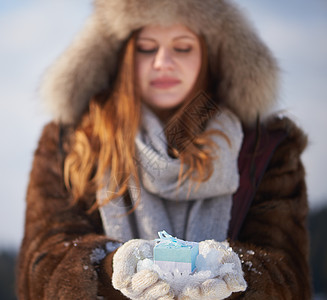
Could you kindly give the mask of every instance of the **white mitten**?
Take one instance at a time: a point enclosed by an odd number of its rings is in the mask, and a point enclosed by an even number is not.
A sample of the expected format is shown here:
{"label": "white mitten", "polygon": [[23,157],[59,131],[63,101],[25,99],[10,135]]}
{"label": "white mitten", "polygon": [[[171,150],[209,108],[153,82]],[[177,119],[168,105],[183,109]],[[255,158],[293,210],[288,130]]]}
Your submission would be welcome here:
{"label": "white mitten", "polygon": [[[182,294],[179,298],[184,300],[207,299],[224,299],[230,296],[234,292],[244,291],[246,289],[247,285],[244,279],[240,260],[238,256],[229,246],[226,242],[221,243],[213,240],[207,240],[199,243],[199,250],[200,254],[207,253],[212,249],[219,251],[219,259],[217,259],[217,266],[220,265],[221,275],[219,275],[214,278],[208,279],[201,284],[186,286]],[[224,265],[228,268],[224,271]],[[232,265],[232,270],[229,269]]]}
{"label": "white mitten", "polygon": [[227,284],[231,292],[237,292],[246,290],[247,285],[244,279],[243,274],[241,262],[238,256],[229,246],[228,242],[218,242],[214,240],[208,240],[198,243],[201,250],[204,248],[214,249],[218,250],[221,255],[221,263],[226,264],[233,264],[235,273],[227,273],[223,278]]}
{"label": "white mitten", "polygon": [[169,284],[160,279],[159,278],[157,273],[151,270],[143,270],[139,272],[136,272],[138,261],[143,259],[152,257],[153,249],[155,242],[139,239],[135,239],[127,242],[119,248],[113,257],[113,270],[112,283],[114,288],[121,291],[123,294],[131,299],[159,299],[163,300],[173,299],[173,293],[171,292]]}
{"label": "white mitten", "polygon": [[198,285],[187,286],[183,291],[182,295],[177,299],[184,300],[195,300],[202,299],[207,300],[211,299],[214,300],[224,299],[230,296],[232,292],[230,290],[224,280],[217,278],[212,278],[214,279],[209,279]]}
{"label": "white mitten", "polygon": [[230,273],[226,274],[223,278],[232,292],[236,292],[245,291],[247,287],[247,284],[243,276],[243,274],[241,262],[237,254],[233,251],[227,251],[228,253],[222,257],[222,263],[233,263],[234,267],[235,273]]}

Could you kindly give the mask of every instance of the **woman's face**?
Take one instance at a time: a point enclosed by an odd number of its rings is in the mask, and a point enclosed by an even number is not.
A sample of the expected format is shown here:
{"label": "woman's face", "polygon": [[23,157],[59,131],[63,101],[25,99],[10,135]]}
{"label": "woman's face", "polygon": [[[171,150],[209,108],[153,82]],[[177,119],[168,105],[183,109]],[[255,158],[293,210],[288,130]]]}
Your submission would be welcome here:
{"label": "woman's face", "polygon": [[140,32],[136,41],[136,72],[137,82],[139,86],[142,100],[156,111],[173,109],[183,102],[195,83],[200,70],[201,60],[201,49],[199,39],[193,32],[183,25],[173,25],[168,27],[156,26],[151,25],[143,28]]}

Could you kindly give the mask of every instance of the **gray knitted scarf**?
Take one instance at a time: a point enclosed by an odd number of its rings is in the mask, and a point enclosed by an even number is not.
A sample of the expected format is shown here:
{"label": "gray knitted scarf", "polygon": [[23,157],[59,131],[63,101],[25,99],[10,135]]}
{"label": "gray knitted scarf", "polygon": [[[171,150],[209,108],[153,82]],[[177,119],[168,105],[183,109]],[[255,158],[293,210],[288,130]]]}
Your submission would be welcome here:
{"label": "gray knitted scarf", "polygon": [[[139,238],[151,240],[156,238],[159,231],[165,230],[174,236],[191,241],[199,241],[209,239],[220,241],[226,240],[232,205],[232,194],[237,190],[239,182],[239,175],[237,165],[237,160],[243,137],[241,126],[238,118],[226,109],[221,110],[217,115],[208,122],[206,130],[217,129],[223,132],[229,139],[231,144],[221,135],[211,135],[211,139],[219,146],[215,149],[217,159],[213,160],[214,168],[212,176],[197,187],[195,182],[190,186],[190,180],[184,180],[177,190],[179,173],[181,164],[180,160],[170,157],[167,152],[163,126],[159,120],[150,110],[142,106],[142,126],[135,140],[137,152],[136,162],[138,167],[140,182],[140,189],[135,184],[135,180],[130,176],[129,181],[129,192],[132,203],[136,207],[133,214],[126,214],[131,208],[126,205],[123,197],[118,197],[100,208],[100,212],[105,232],[110,238],[124,242],[134,238]],[[108,196],[108,184],[97,192],[97,199],[101,204]],[[109,170],[104,179],[105,184],[109,179]]]}

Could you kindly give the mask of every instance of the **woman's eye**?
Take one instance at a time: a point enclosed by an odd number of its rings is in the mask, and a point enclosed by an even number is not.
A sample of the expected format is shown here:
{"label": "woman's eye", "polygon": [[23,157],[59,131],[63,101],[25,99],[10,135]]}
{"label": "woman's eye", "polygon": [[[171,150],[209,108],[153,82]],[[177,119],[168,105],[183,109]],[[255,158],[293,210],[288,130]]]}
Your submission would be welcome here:
{"label": "woman's eye", "polygon": [[177,48],[177,47],[173,49],[177,52],[183,53],[187,53],[191,51],[193,49],[191,47],[185,48]]}
{"label": "woman's eye", "polygon": [[157,48],[151,48],[147,49],[138,47],[137,50],[139,53],[150,54],[155,53],[157,50]]}

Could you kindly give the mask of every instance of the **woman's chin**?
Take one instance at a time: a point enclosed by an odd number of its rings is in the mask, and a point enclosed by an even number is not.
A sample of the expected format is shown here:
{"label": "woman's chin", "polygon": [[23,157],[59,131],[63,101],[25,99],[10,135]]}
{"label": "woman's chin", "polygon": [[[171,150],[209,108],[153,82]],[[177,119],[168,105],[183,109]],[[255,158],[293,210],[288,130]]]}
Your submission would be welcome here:
{"label": "woman's chin", "polygon": [[145,102],[151,107],[156,109],[157,110],[170,110],[175,108],[179,106],[183,103],[184,98],[180,97],[162,97],[154,99]]}

